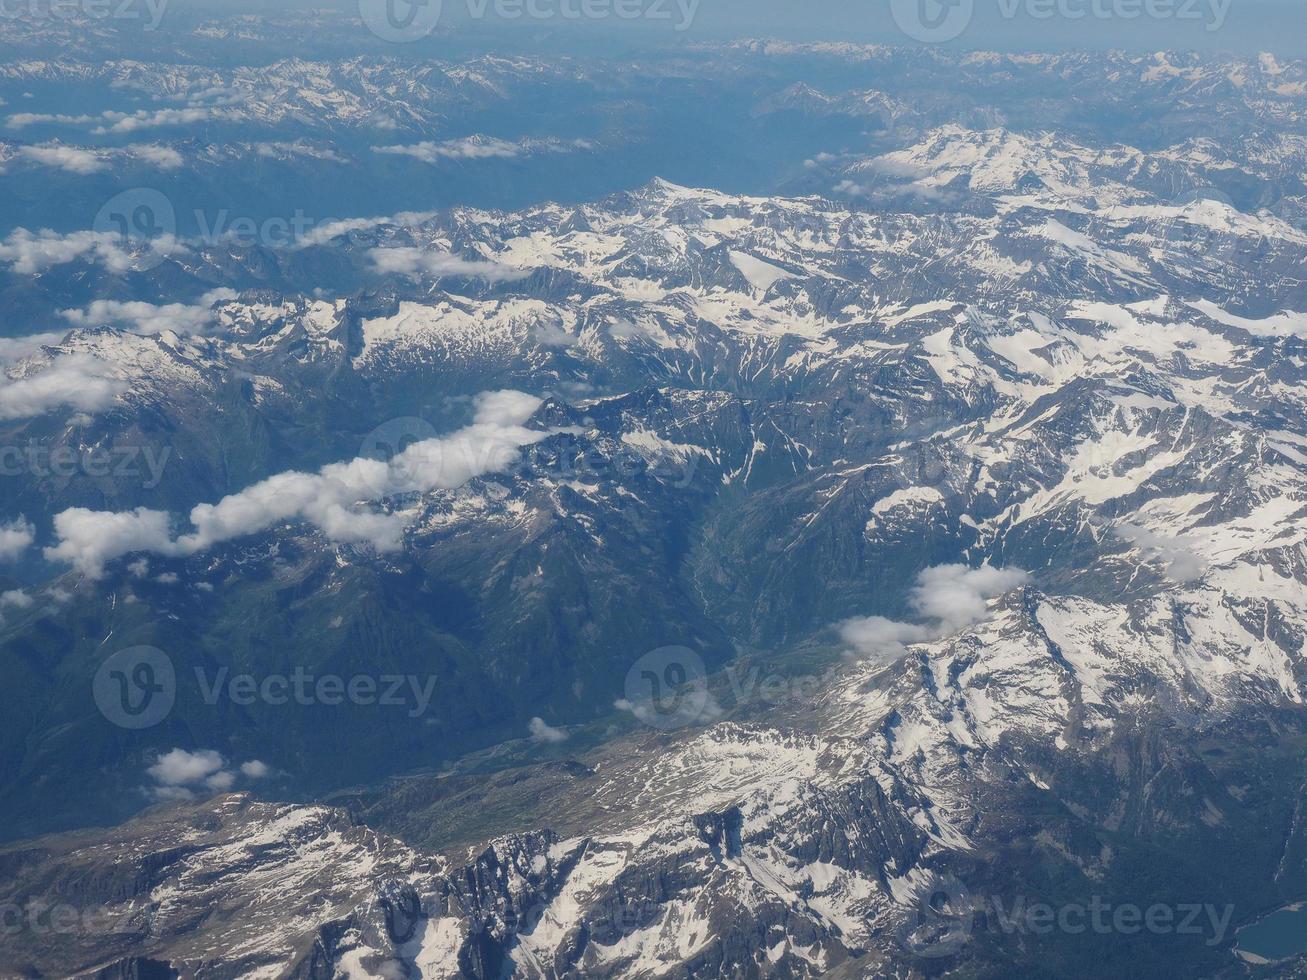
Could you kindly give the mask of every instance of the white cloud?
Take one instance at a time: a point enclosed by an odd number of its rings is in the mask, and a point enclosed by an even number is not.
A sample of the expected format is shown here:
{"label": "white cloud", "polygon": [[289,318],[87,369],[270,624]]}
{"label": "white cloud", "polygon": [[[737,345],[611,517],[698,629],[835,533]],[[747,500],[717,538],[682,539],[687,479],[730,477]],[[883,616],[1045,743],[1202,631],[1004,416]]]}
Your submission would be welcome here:
{"label": "white cloud", "polygon": [[19,156],[41,165],[63,170],[70,173],[85,175],[98,172],[106,168],[106,163],[100,156],[91,151],[79,148],[54,144],[38,145],[21,147],[18,152]]}
{"label": "white cloud", "polygon": [[0,390],[0,420],[34,417],[56,408],[66,406],[87,412],[95,412],[108,407],[127,387],[122,381],[108,376],[109,366],[95,357],[79,353],[56,356],[43,370],[7,382]]}
{"label": "white cloud", "polygon": [[12,560],[18,557],[31,546],[35,539],[35,527],[24,518],[20,517],[7,523],[0,523],[0,561]]}
{"label": "white cloud", "polygon": [[521,448],[546,438],[549,433],[524,426],[541,403],[539,398],[512,390],[481,395],[472,424],[447,436],[416,443],[390,461],[361,458],[326,466],[316,473],[286,472],[269,478],[213,504],[199,504],[189,513],[193,531],[172,538],[168,513],[141,508],[128,512],[97,512],[77,507],[55,515],[54,524],[59,544],[44,550],[48,560],[68,562],[90,578],[102,576],[106,562],[138,551],[185,557],[221,543],[292,521],[307,521],[336,543],[368,543],[381,552],[400,550],[410,515],[378,512],[363,502],[400,494],[457,488],[477,476],[504,469],[518,457]]}
{"label": "white cloud", "polygon": [[409,156],[427,163],[435,163],[445,160],[509,159],[535,153],[562,153],[591,148],[592,144],[586,140],[530,139],[511,141],[478,135],[463,138],[438,142],[426,141],[410,145],[396,145],[373,147],[374,151],[381,154]]}
{"label": "white cloud", "polygon": [[925,569],[919,576],[911,598],[915,610],[925,616],[939,620],[942,635],[951,635],[985,619],[988,614],[988,601],[1030,581],[1028,573],[1019,569],[999,568],[987,565],[974,570],[958,563]]}
{"label": "white cloud", "polygon": [[412,247],[373,248],[368,255],[377,271],[383,273],[396,273],[416,277],[427,275],[435,277],[448,276],[479,277],[492,282],[501,281],[510,281],[527,277],[528,272],[485,260],[468,260],[443,251],[433,251]]}
{"label": "white cloud", "polygon": [[844,642],[865,655],[891,660],[899,659],[906,653],[907,645],[928,641],[934,637],[934,630],[924,625],[894,621],[880,616],[852,618],[839,625],[838,630]]}
{"label": "white cloud", "polygon": [[561,324],[540,322],[532,329],[532,337],[537,344],[547,347],[571,347],[576,346],[581,342],[578,337],[568,333]]}
{"label": "white cloud", "polygon": [[1165,576],[1174,582],[1182,584],[1200,579],[1208,569],[1208,561],[1199,550],[1199,542],[1188,535],[1167,536],[1142,526],[1127,524],[1112,529],[1115,535],[1139,548],[1147,559],[1161,561],[1165,566]]}
{"label": "white cloud", "polygon": [[221,770],[206,778],[204,782],[205,786],[211,790],[218,792],[224,792],[230,790],[234,784],[236,777],[232,772],[225,770]]}
{"label": "white cloud", "polygon": [[433,163],[443,159],[481,159],[517,157],[526,151],[522,144],[486,137],[470,137],[438,143],[427,141],[412,145],[398,145],[374,147],[374,151],[381,154],[411,156],[425,162]]}
{"label": "white cloud", "polygon": [[45,556],[51,561],[68,561],[78,571],[94,579],[100,576],[107,561],[134,552],[157,552],[169,554],[173,551],[169,515],[165,512],[141,508],[127,512],[97,512],[82,508],[72,508],[55,515],[54,525],[59,541],[55,547],[45,549]]}
{"label": "white cloud", "polygon": [[229,110],[211,107],[191,107],[179,109],[138,110],[130,113],[109,110],[96,115],[20,113],[9,116],[6,125],[11,129],[19,129],[38,124],[79,125],[97,124],[92,131],[97,134],[134,132],[144,129],[168,126],[184,126],[206,121],[238,118],[238,114]]}
{"label": "white cloud", "polygon": [[147,769],[147,774],[159,784],[163,786],[180,786],[199,783],[204,781],[225,767],[225,760],[221,754],[212,750],[202,750],[193,753],[180,748],[175,748],[169,752],[159,756],[155,764]]}
{"label": "white cloud", "polygon": [[539,717],[533,717],[529,724],[529,729],[532,740],[545,743],[560,743],[567,740],[569,736],[567,732],[550,726]]}
{"label": "white cloud", "polygon": [[89,115],[75,115],[32,113],[17,113],[9,117],[6,123],[7,127],[13,129],[20,129],[31,125],[51,123],[74,125],[89,124],[97,118]]}
{"label": "white cloud", "polygon": [[23,610],[32,606],[34,601],[31,596],[20,590],[0,591],[0,626],[5,623],[4,612],[9,609]]}
{"label": "white cloud", "polygon": [[148,788],[149,793],[156,801],[193,800],[200,792],[220,793],[229,791],[236,785],[238,775],[253,779],[266,777],[271,770],[259,760],[251,760],[231,768],[222,754],[214,750],[201,750],[192,752],[179,748],[175,748],[158,756],[155,763],[146,770],[155,785]]}
{"label": "white cloud", "polygon": [[34,600],[26,593],[20,590],[11,590],[0,593],[0,610],[11,608],[18,609],[25,609],[30,607],[34,604]]}
{"label": "white cloud", "polygon": [[235,298],[237,294],[232,290],[216,290],[203,296],[197,306],[178,303],[159,305],[138,301],[96,300],[83,310],[71,309],[61,311],[61,316],[80,327],[117,323],[129,326],[139,333],[149,335],[170,331],[179,334],[190,334],[201,330],[213,321],[214,315],[212,308],[214,303]]}
{"label": "white cloud", "polygon": [[120,149],[100,150],[68,145],[56,142],[37,144],[17,147],[16,153],[18,157],[42,166],[60,169],[70,173],[85,175],[101,172],[108,168],[112,159],[119,158],[125,154],[165,171],[177,170],[184,165],[184,159],[180,152],[170,147],[158,144],[133,144]]}
{"label": "white cloud", "polygon": [[325,244],[342,235],[354,232],[367,231],[388,225],[395,225],[403,227],[413,227],[424,223],[434,217],[435,212],[403,212],[390,216],[346,219],[326,222],[312,229],[299,238],[298,242],[301,247]]}
{"label": "white cloud", "polygon": [[184,164],[184,159],[178,151],[169,147],[155,144],[137,144],[126,148],[132,155],[165,171],[180,169]]}
{"label": "white cloud", "polygon": [[22,359],[38,352],[44,347],[56,344],[66,335],[62,333],[43,333],[15,338],[0,338],[0,363]]}
{"label": "white cloud", "polygon": [[348,163],[347,159],[328,146],[315,146],[302,140],[291,142],[263,142],[252,144],[251,147],[258,156],[269,158],[276,158],[284,156],[303,156],[335,163]]}
{"label": "white cloud", "polygon": [[918,576],[909,599],[915,612],[935,622],[927,624],[900,622],[877,616],[853,618],[837,625],[841,638],[856,651],[865,656],[892,661],[903,657],[908,645],[925,642],[953,635],[988,618],[988,601],[1028,582],[1030,574],[1018,569],[996,568],[987,564],[975,569],[957,563],[924,569]]}
{"label": "white cloud", "polygon": [[[0,262],[10,262],[15,273],[29,275],[39,273],[51,267],[85,259],[98,261],[114,274],[132,271],[138,262],[134,253],[123,248],[121,235],[110,231],[84,231],[62,234],[46,229],[36,232],[19,227],[0,243]],[[181,245],[173,235],[162,235],[148,243],[152,252],[170,254]]]}
{"label": "white cloud", "polygon": [[220,109],[202,107],[197,108],[146,110],[138,110],[132,113],[109,111],[102,113],[99,118],[104,123],[92,131],[98,134],[109,133],[130,133],[144,129],[171,126],[187,126],[202,122],[237,118],[235,113]]}

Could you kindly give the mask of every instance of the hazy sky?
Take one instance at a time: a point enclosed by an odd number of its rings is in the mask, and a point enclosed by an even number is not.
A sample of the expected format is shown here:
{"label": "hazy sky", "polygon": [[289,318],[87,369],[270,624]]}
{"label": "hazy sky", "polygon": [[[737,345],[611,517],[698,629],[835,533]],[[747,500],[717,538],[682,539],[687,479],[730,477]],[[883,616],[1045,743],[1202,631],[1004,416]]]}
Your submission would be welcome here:
{"label": "hazy sky", "polygon": [[[913,24],[941,24],[942,43],[968,48],[1055,50],[1071,48],[1181,49],[1226,50],[1241,52],[1269,51],[1283,55],[1307,56],[1307,0],[659,0],[674,9],[683,4],[697,4],[691,27],[680,35],[685,39],[716,37],[764,36],[803,40],[847,40],[917,43]],[[264,7],[340,7],[357,10],[359,0],[172,0],[177,4],[213,6],[226,11]],[[485,0],[437,0],[443,4],[442,25],[456,25],[467,20],[468,4]],[[634,34],[636,26],[609,19],[603,22]],[[547,4],[580,4],[584,0],[535,0]],[[501,26],[519,28],[530,21],[498,22]],[[493,16],[480,23],[494,26]]]}
{"label": "hazy sky", "polygon": [[734,33],[760,33],[799,38],[834,37],[908,41],[893,14],[890,3],[896,4],[900,19],[924,16],[927,21],[962,15],[966,4],[972,8],[966,29],[951,43],[967,47],[1034,48],[1101,47],[1266,50],[1307,53],[1307,0],[972,0],[945,0],[958,4],[956,14],[936,0],[703,0],[697,19],[699,28]]}

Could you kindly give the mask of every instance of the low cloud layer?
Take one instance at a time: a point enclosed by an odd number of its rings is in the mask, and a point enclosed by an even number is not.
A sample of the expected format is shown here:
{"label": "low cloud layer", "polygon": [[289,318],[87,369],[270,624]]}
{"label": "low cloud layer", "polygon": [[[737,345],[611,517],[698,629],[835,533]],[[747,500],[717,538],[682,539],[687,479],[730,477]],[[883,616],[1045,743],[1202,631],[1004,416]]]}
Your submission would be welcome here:
{"label": "low cloud layer", "polygon": [[0,594],[0,612],[9,609],[26,609],[34,605],[34,599],[26,593],[20,590],[8,590]]}
{"label": "low cloud layer", "polygon": [[130,113],[109,110],[98,114],[64,114],[20,113],[9,116],[6,124],[8,128],[16,130],[38,125],[92,126],[95,134],[130,133],[145,129],[173,126],[188,126],[203,122],[240,118],[235,112],[214,107],[190,107],[178,109],[139,110]]}
{"label": "low cloud layer", "polygon": [[97,358],[81,353],[57,355],[42,371],[7,381],[0,389],[0,421],[39,416],[55,408],[68,407],[87,412],[100,411],[110,406],[127,388],[125,383],[109,375],[109,366]]}
{"label": "low cloud layer", "polygon": [[216,750],[201,750],[192,752],[179,748],[158,756],[155,763],[146,770],[153,783],[147,791],[154,799],[163,801],[192,799],[201,794],[227,792],[236,785],[238,774],[250,779],[262,778],[270,774],[269,766],[258,760],[247,761],[235,769],[229,767],[226,759]]}
{"label": "low cloud layer", "polygon": [[426,275],[434,277],[451,276],[478,277],[492,282],[517,280],[525,277],[528,272],[485,260],[467,260],[448,252],[434,251],[412,247],[373,248],[368,254],[376,270],[381,273],[395,273],[415,277]]}
{"label": "low cloud layer", "polygon": [[998,568],[988,565],[973,569],[961,564],[950,564],[927,569],[920,573],[911,596],[912,605],[915,611],[938,622],[942,635],[952,635],[987,618],[989,600],[1027,583],[1031,577],[1024,570],[1009,568]]}
{"label": "low cloud layer", "polygon": [[61,315],[75,326],[84,327],[105,324],[121,324],[140,334],[152,335],[168,331],[180,334],[190,334],[201,330],[213,321],[214,315],[212,307],[215,303],[236,298],[237,292],[229,289],[219,289],[206,294],[194,305],[176,303],[159,305],[138,301],[126,302],[111,300],[97,300],[84,310],[72,309],[62,311]]}
{"label": "low cloud layer", "polygon": [[22,611],[34,606],[35,600],[23,590],[9,590],[0,592],[0,625],[4,625],[6,621],[5,613],[10,610]]}
{"label": "low cloud layer", "polygon": [[477,476],[509,467],[523,447],[547,438],[548,432],[524,427],[541,403],[539,398],[512,390],[481,395],[472,424],[447,436],[416,443],[389,461],[364,458],[327,466],[316,473],[287,472],[272,477],[213,504],[199,504],[189,514],[192,530],[174,537],[171,514],[144,508],[118,513],[75,508],[58,513],[53,521],[59,543],[44,550],[48,560],[66,562],[90,578],[102,576],[106,563],[137,551],[181,558],[285,522],[302,521],[312,524],[334,543],[368,544],[382,552],[398,551],[412,515],[381,512],[365,502],[408,493],[457,488]]}
{"label": "low cloud layer", "polygon": [[1207,571],[1208,562],[1199,550],[1197,541],[1185,535],[1167,536],[1142,526],[1126,524],[1112,529],[1116,536],[1130,543],[1140,550],[1147,560],[1160,562],[1164,567],[1164,573],[1171,581],[1182,584],[1200,579]]}
{"label": "low cloud layer", "polygon": [[163,170],[167,171],[179,169],[184,165],[184,159],[179,151],[168,147],[155,144],[141,144],[127,147],[128,152],[134,156]]}
{"label": "low cloud layer", "polygon": [[442,160],[468,160],[518,157],[526,152],[523,144],[492,138],[469,137],[462,139],[438,142],[426,141],[416,144],[383,146],[373,148],[379,154],[410,156],[425,162],[433,163]]}
{"label": "low cloud layer", "polygon": [[66,334],[50,332],[14,338],[0,338],[0,363],[17,361],[38,353],[42,348],[59,343]]}
{"label": "low cloud layer", "polygon": [[953,635],[986,619],[990,600],[1029,582],[1029,573],[1018,569],[997,568],[987,565],[974,569],[961,564],[949,564],[926,569],[919,574],[909,596],[913,610],[932,622],[922,623],[901,622],[878,616],[853,618],[840,624],[837,629],[845,643],[864,656],[889,661],[900,659],[910,644],[927,642]]}
{"label": "low cloud layer", "polygon": [[298,239],[298,244],[303,247],[325,244],[345,234],[368,231],[388,225],[410,228],[418,226],[434,218],[435,212],[401,212],[394,215],[365,218],[351,218],[324,222],[309,230]]}
{"label": "low cloud layer", "polygon": [[380,154],[409,156],[427,163],[436,163],[448,160],[458,160],[509,159],[537,153],[562,153],[591,148],[591,144],[584,140],[563,141],[559,140],[528,140],[512,141],[482,136],[473,136],[460,139],[437,142],[427,141],[409,145],[397,145],[374,147],[374,151]]}
{"label": "low cloud layer", "polygon": [[44,143],[17,147],[14,156],[37,166],[60,170],[77,175],[88,175],[102,172],[128,159],[136,160],[164,171],[172,171],[181,168],[185,162],[180,152],[172,148],[156,144],[138,144],[120,148],[93,149],[56,143]]}
{"label": "low cloud layer", "polygon": [[938,630],[925,625],[896,621],[880,616],[870,616],[847,620],[838,627],[841,639],[858,652],[868,656],[891,661],[900,659],[906,652],[909,645],[928,641],[939,636]]}
{"label": "low cloud layer", "polygon": [[534,717],[529,724],[530,737],[534,741],[549,744],[556,744],[566,741],[569,737],[568,733],[560,729],[548,725],[542,718]]}
{"label": "low cloud layer", "polygon": [[107,164],[99,155],[91,151],[74,147],[48,144],[22,147],[17,151],[20,157],[39,165],[62,170],[79,175],[91,174],[104,170]]}
{"label": "low cloud layer", "polygon": [[[62,234],[46,229],[35,232],[21,228],[10,233],[0,244],[0,262],[9,263],[16,274],[33,275],[52,267],[82,260],[100,262],[110,273],[126,273],[137,267],[138,259],[134,253],[122,247],[122,236],[111,231],[84,231]],[[180,243],[172,235],[163,235],[149,243],[152,250],[166,255],[178,248]]]}
{"label": "low cloud layer", "polygon": [[33,525],[21,516],[17,519],[4,523],[0,523],[0,562],[11,561],[22,555],[33,543],[35,539],[35,530]]}

